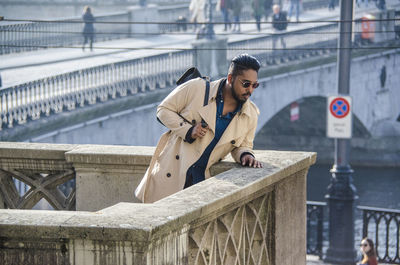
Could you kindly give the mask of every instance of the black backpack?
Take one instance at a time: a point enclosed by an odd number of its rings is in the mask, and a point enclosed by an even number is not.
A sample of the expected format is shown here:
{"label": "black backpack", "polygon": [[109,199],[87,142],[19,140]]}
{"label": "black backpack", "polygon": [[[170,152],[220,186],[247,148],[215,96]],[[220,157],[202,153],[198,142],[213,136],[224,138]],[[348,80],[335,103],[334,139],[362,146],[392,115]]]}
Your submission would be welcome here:
{"label": "black backpack", "polygon": [[[196,67],[192,67],[187,70],[182,75],[176,82],[177,85],[180,85],[190,80],[195,78],[200,77],[206,81],[206,89],[205,93],[203,106],[206,106],[208,103],[210,86],[210,82],[208,77],[203,77],[199,71]],[[190,124],[195,125],[191,123],[193,122],[188,121],[188,120],[178,113],[178,115]],[[202,127],[207,127],[206,121],[202,120],[201,123],[202,123]],[[158,121],[165,126],[161,121],[157,118]]]}

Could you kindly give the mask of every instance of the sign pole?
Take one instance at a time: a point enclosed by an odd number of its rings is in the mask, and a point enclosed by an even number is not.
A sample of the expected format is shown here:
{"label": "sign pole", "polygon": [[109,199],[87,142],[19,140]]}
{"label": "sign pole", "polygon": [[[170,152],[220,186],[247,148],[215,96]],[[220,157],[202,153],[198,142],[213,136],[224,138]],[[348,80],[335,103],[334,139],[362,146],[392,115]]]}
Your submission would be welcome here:
{"label": "sign pole", "polygon": [[[350,143],[350,139],[335,138],[335,159],[334,164],[331,170],[332,175],[331,180],[326,197],[328,202],[329,212],[329,246],[326,254],[325,261],[338,264],[355,264],[357,256],[354,245],[354,201],[357,199],[356,190],[352,182],[352,175],[353,171],[349,165]],[[340,0],[340,31],[338,48],[338,91],[340,95],[349,95],[351,52],[351,47],[353,8],[353,1],[345,0]]]}

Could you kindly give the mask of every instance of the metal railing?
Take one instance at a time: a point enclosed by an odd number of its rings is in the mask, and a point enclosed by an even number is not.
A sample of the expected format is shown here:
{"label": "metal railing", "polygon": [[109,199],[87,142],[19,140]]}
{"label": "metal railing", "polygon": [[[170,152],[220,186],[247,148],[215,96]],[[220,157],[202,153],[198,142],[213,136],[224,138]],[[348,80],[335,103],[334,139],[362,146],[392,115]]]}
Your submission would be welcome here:
{"label": "metal railing", "polygon": [[358,206],[357,209],[363,212],[363,230],[362,234],[363,238],[368,237],[374,240],[379,263],[380,262],[394,264],[400,264],[400,210],[385,209],[362,206]]}
{"label": "metal railing", "polygon": [[[83,43],[83,37],[82,32],[84,24],[80,16],[68,19],[62,19],[52,22],[24,22],[5,25],[0,25],[0,55],[26,51],[36,50],[42,48],[57,46],[69,46]],[[128,37],[130,33],[130,25],[126,22],[130,22],[130,14],[126,12],[100,16],[95,16],[96,22],[111,22],[116,21],[123,22],[118,24],[98,23],[95,26],[95,35],[96,41],[101,41],[124,38]]]}
{"label": "metal railing", "polygon": [[[379,262],[390,264],[400,264],[400,210],[376,208],[363,206],[358,206],[357,210],[361,211],[363,216],[362,225],[362,238],[369,237],[374,241]],[[321,259],[323,256],[323,243],[328,239],[324,237],[324,222],[326,222],[324,213],[327,209],[327,204],[324,202],[307,201],[307,254],[318,255]]]}
{"label": "metal railing", "polygon": [[323,245],[323,229],[324,213],[324,209],[327,204],[323,202],[307,201],[307,254],[317,255],[321,260],[323,253],[322,249]]}

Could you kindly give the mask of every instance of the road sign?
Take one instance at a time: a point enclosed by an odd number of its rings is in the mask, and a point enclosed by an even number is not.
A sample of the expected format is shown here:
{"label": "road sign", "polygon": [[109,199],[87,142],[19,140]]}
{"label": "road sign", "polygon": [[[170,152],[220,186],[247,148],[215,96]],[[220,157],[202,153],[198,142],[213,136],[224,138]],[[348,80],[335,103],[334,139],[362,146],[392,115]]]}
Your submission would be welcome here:
{"label": "road sign", "polygon": [[297,120],[299,120],[299,104],[297,102],[293,102],[290,107],[290,120],[293,122]]}
{"label": "road sign", "polygon": [[328,96],[327,113],[327,137],[332,138],[352,138],[352,116],[351,97],[347,96]]}

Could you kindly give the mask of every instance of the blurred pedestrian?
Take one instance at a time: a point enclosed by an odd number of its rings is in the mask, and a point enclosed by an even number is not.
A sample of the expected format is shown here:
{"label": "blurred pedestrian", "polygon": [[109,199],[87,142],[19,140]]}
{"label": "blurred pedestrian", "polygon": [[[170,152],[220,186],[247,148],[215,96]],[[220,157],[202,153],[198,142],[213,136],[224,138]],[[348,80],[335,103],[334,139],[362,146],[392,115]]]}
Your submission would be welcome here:
{"label": "blurred pedestrian", "polygon": [[376,252],[375,249],[374,244],[372,240],[368,238],[364,238],[361,242],[360,246],[363,256],[362,262],[358,264],[361,265],[378,265],[377,260]]}
{"label": "blurred pedestrian", "polygon": [[272,11],[272,6],[273,0],[264,0],[264,7],[265,17],[265,21],[268,21],[268,17],[271,15]]}
{"label": "blurred pedestrian", "polygon": [[293,14],[293,9],[296,9],[296,15],[295,13],[297,23],[299,21],[300,9],[300,0],[288,0],[290,1],[289,10],[288,17],[289,15],[289,19],[290,21]]}
{"label": "blurred pedestrian", "polygon": [[92,52],[93,48],[94,36],[95,32],[93,24],[95,21],[95,19],[91,11],[91,9],[89,6],[85,6],[84,8],[84,12],[82,17],[84,22],[83,34],[84,38],[84,42],[82,48],[83,52],[85,49],[85,44],[89,42],[90,49]]}
{"label": "blurred pedestrian", "polygon": [[386,10],[386,1],[384,0],[377,0],[376,4],[378,8],[378,9],[382,10]]}
{"label": "blurred pedestrian", "polygon": [[232,31],[235,32],[239,32],[241,31],[240,26],[240,15],[242,8],[242,0],[232,0],[232,6],[234,22],[233,29]]}
{"label": "blurred pedestrian", "polygon": [[273,43],[273,50],[277,49],[276,48],[276,42],[277,42],[279,38],[281,43],[282,48],[286,48],[285,40],[284,39],[284,35],[282,34],[286,29],[288,24],[287,20],[287,16],[285,11],[281,11],[280,6],[276,3],[273,7],[272,26],[274,30],[274,34],[272,39]]}
{"label": "blurred pedestrian", "polygon": [[253,14],[255,18],[256,22],[257,29],[260,33],[261,29],[261,18],[264,13],[263,9],[264,1],[265,0],[253,0],[252,4],[253,10]]}
{"label": "blurred pedestrian", "polygon": [[217,11],[221,11],[223,17],[224,23],[224,31],[226,31],[230,29],[231,27],[231,22],[229,16],[229,9],[231,9],[232,5],[231,0],[219,0],[216,7],[217,9]]}
{"label": "blurred pedestrian", "polygon": [[336,1],[337,0],[329,0],[328,10],[329,9],[331,11],[333,11],[335,9]]}
{"label": "blurred pedestrian", "polygon": [[200,24],[206,23],[205,22],[205,4],[206,4],[205,0],[191,0],[191,2],[189,6],[189,10],[192,14],[190,21],[192,23],[194,23],[194,31],[196,31],[198,22]]}

